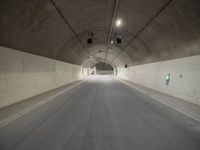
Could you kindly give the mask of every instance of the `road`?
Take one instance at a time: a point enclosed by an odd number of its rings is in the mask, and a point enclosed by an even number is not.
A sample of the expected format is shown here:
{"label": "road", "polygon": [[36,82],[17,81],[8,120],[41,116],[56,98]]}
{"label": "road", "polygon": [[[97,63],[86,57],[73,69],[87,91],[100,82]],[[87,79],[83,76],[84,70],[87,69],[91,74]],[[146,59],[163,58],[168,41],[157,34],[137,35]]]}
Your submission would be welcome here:
{"label": "road", "polygon": [[96,76],[70,90],[53,100],[35,109],[0,129],[0,150],[200,150],[200,123],[177,111],[129,87],[123,84],[109,76],[99,77],[101,76]]}

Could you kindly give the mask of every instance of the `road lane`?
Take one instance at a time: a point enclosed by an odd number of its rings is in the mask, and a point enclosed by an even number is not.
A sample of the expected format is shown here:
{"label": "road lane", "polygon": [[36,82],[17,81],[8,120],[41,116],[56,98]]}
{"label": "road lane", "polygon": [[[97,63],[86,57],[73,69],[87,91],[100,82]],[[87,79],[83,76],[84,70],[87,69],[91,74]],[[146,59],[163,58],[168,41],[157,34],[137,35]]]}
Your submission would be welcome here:
{"label": "road lane", "polygon": [[0,150],[67,150],[150,150],[200,150],[200,123],[163,104],[158,102],[143,94],[121,83],[109,76],[97,76],[91,78],[86,82],[58,97],[54,100],[47,103],[34,110],[4,127],[0,129]]}

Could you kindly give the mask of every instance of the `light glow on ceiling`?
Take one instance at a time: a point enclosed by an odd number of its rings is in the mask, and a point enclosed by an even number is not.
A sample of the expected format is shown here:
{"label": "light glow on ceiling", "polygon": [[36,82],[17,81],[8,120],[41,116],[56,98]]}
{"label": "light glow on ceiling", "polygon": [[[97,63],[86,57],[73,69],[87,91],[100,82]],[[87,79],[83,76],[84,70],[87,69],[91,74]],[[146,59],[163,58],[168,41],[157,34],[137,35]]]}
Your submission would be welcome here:
{"label": "light glow on ceiling", "polygon": [[121,19],[117,19],[116,22],[116,26],[119,27],[122,25],[122,20]]}

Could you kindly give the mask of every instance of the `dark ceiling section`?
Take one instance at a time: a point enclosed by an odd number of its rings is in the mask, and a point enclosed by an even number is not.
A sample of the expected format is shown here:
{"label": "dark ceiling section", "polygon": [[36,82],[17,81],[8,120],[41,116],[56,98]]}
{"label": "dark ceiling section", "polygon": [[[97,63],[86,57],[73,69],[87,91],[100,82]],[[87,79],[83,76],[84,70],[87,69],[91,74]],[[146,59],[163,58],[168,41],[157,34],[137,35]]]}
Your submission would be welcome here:
{"label": "dark ceiling section", "polygon": [[[143,15],[149,17],[145,18],[147,19],[146,26],[139,25],[142,30],[138,30],[138,32],[132,31],[133,34],[137,35],[129,42],[125,48],[121,49],[128,54],[132,60],[134,60],[132,65],[142,64],[147,63],[172,59],[200,54],[200,45],[198,44],[200,41],[200,1],[196,0],[186,1],[188,0],[166,0],[164,1],[157,1],[158,6],[154,7],[154,11],[152,10],[153,13],[149,15]],[[147,0],[146,2],[141,9],[145,12],[154,6],[156,1],[149,1],[149,5],[147,5]],[[136,18],[128,16],[130,19],[129,23],[133,24],[134,20],[136,21],[135,25],[132,25],[137,28],[137,13],[134,15]],[[132,1],[135,5],[136,5],[136,1]],[[139,12],[140,15],[145,13]],[[125,13],[129,11],[124,10]],[[115,57],[116,59],[120,53]],[[123,5],[122,8],[126,8]],[[131,9],[134,6],[130,6]],[[140,19],[143,17],[138,17]],[[129,27],[126,28],[130,29]],[[111,61],[114,62],[115,60]],[[146,7],[149,6],[149,8]]]}
{"label": "dark ceiling section", "polygon": [[5,1],[1,0],[0,7],[0,22],[1,20],[0,27],[0,43],[1,45],[24,51],[36,54],[43,56],[52,58],[56,58],[57,52],[58,49],[63,46],[66,41],[70,39],[73,35],[69,29],[65,27],[65,25],[58,15],[55,9],[50,4],[48,0],[42,0],[44,1],[36,0],[29,1],[23,0],[7,0]]}
{"label": "dark ceiling section", "polygon": [[[121,18],[122,22],[122,27],[113,26],[111,40],[115,38],[115,33],[122,36],[122,44],[112,44],[109,51],[106,49],[107,43],[107,39],[115,7],[115,0],[41,0],[0,0],[0,45],[35,54],[63,61],[86,66],[91,67],[95,64],[105,62],[107,52],[107,62],[114,66],[124,66],[124,64],[134,65],[172,59],[200,54],[200,0],[119,0],[119,4],[115,19]],[[87,44],[86,41],[90,33],[94,34],[92,44]]]}
{"label": "dark ceiling section", "polygon": [[190,0],[192,1],[184,0],[174,0],[160,16],[156,18],[150,27],[144,32],[140,36],[148,45],[153,51],[153,55],[156,60],[154,61],[166,60],[171,59],[188,56],[196,55],[200,54],[200,43],[199,45],[200,39],[200,0]]}

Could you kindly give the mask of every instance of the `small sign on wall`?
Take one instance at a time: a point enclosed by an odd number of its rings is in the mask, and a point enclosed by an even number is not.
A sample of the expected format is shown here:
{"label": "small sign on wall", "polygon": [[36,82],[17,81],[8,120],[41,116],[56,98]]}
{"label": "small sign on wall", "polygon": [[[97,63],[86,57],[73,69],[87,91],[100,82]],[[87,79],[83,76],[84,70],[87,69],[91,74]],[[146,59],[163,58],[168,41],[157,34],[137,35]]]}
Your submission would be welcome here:
{"label": "small sign on wall", "polygon": [[171,79],[171,74],[167,74],[165,78],[166,82],[166,86],[167,84],[168,86]]}

